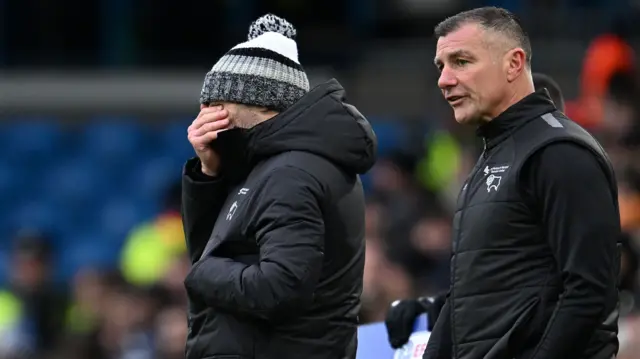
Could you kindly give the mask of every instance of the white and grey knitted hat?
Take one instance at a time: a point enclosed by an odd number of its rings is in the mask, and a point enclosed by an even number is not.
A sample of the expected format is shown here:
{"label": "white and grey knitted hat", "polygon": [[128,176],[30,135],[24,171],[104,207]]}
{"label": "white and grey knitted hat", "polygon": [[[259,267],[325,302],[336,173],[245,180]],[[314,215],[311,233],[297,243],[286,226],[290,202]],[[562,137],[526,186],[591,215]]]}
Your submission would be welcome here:
{"label": "white and grey knitted hat", "polygon": [[296,30],[289,22],[272,14],[268,14],[259,18],[251,24],[248,35],[248,41],[236,45],[221,58],[206,75],[199,102],[205,104],[217,101],[221,101],[266,107],[278,111],[282,111],[291,106],[309,91],[309,82],[307,76],[298,60],[297,45],[295,41]]}

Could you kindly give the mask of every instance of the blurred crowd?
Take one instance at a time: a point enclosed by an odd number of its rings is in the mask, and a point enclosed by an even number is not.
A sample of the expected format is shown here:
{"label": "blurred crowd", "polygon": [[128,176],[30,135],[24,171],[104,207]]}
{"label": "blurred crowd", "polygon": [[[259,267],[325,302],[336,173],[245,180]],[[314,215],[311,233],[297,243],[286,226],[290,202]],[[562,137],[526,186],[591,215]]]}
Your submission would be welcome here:
{"label": "blurred crowd", "polygon": [[[67,287],[55,282],[52,276],[55,257],[47,234],[35,231],[20,232],[15,239],[9,262],[10,285],[0,292],[0,350],[1,358],[45,357],[70,359],[99,358],[109,359],[148,358],[170,359],[183,357],[184,340],[187,332],[185,296],[183,282],[190,265],[186,257],[180,215],[180,184],[176,183],[166,194],[164,211],[151,221],[142,223],[131,231],[122,248],[119,268],[86,267],[77,272]],[[461,184],[481,150],[468,129],[458,128],[453,126],[428,132],[420,149],[415,151],[399,148],[389,150],[363,179],[367,188],[366,233],[367,246],[361,323],[382,321],[390,303],[397,299],[438,293],[448,288],[452,206]],[[613,73],[601,98],[602,118],[589,128],[598,136],[612,158],[618,174],[621,215],[624,231],[621,282],[621,359],[640,348],[640,318],[638,314],[638,253],[640,222],[640,108],[640,89],[634,73],[628,69]]]}
{"label": "blurred crowd", "polygon": [[76,272],[69,283],[61,283],[54,278],[56,251],[64,251],[64,248],[52,248],[53,241],[46,233],[27,231],[17,234],[8,262],[9,286],[0,292],[0,358],[79,358],[113,359],[136,358],[163,359],[184,358],[184,346],[187,333],[186,316],[187,303],[183,285],[190,263],[186,256],[179,207],[180,186],[176,184],[170,193],[167,209],[156,218],[133,229],[123,246],[119,268],[87,265]]}
{"label": "blurred crowd", "polygon": [[[121,250],[117,267],[97,265],[82,267],[69,283],[60,283],[54,278],[56,253],[65,249],[52,246],[54,234],[31,229],[20,232],[13,238],[8,258],[0,262],[9,274],[7,285],[0,289],[0,359],[36,358],[71,359],[171,359],[184,358],[184,342],[187,334],[186,295],[182,284],[190,265],[186,256],[180,216],[180,184],[178,180],[166,193],[163,210],[152,220],[141,223],[130,231]],[[443,119],[444,126],[425,125],[417,142],[385,150],[375,167],[363,179],[367,192],[366,223],[367,245],[361,323],[382,321],[390,304],[397,299],[438,293],[448,288],[451,220],[454,202],[461,185],[481,150],[481,143],[475,138],[472,130],[457,126],[452,119]],[[631,359],[640,349],[640,298],[638,273],[640,240],[640,84],[633,51],[619,34],[602,34],[591,42],[584,61],[579,98],[567,100],[567,113],[597,136],[609,154],[616,168],[622,224],[624,231],[621,282],[620,359]],[[386,128],[376,128],[380,137],[388,135]]]}

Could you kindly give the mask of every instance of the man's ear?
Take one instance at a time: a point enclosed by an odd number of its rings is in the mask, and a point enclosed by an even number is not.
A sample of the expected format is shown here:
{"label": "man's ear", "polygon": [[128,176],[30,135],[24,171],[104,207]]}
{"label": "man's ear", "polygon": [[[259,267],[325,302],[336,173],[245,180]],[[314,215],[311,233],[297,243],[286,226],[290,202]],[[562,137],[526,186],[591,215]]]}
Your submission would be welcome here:
{"label": "man's ear", "polygon": [[527,63],[526,62],[526,54],[522,48],[517,47],[512,49],[505,54],[507,71],[507,78],[510,83],[519,77],[521,73],[525,71]]}

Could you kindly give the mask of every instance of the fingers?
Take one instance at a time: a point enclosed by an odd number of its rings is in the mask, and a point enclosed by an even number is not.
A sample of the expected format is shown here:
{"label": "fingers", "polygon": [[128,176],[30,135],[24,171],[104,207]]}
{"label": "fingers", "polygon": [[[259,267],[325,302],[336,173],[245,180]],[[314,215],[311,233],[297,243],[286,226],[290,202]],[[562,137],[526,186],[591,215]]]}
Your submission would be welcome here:
{"label": "fingers", "polygon": [[222,106],[205,107],[201,106],[201,110],[198,116],[188,128],[188,139],[189,141],[197,151],[205,151],[209,144],[217,138],[218,132],[229,127],[228,111],[224,110]]}
{"label": "fingers", "polygon": [[200,139],[207,145],[212,141],[216,139],[218,135],[218,132],[216,131],[212,132],[208,132],[198,138]]}
{"label": "fingers", "polygon": [[200,112],[198,116],[188,128],[188,132],[198,129],[205,124],[208,123],[219,121],[228,117],[228,111],[224,109],[220,106],[211,107],[203,108]]}
{"label": "fingers", "polygon": [[188,138],[190,142],[196,150],[201,151],[205,150],[208,145],[217,138],[218,132],[216,131],[212,131],[199,136],[193,134],[189,134]]}
{"label": "fingers", "polygon": [[207,133],[212,132],[216,132],[223,129],[227,128],[229,124],[229,120],[225,118],[225,119],[220,120],[213,122],[209,122],[204,124],[199,128],[193,131],[192,131],[195,136],[201,136]]}
{"label": "fingers", "polygon": [[205,124],[210,123],[214,123],[221,120],[228,118],[228,113],[225,109],[220,111],[201,113],[193,122],[189,127],[188,131],[190,132],[198,129]]}

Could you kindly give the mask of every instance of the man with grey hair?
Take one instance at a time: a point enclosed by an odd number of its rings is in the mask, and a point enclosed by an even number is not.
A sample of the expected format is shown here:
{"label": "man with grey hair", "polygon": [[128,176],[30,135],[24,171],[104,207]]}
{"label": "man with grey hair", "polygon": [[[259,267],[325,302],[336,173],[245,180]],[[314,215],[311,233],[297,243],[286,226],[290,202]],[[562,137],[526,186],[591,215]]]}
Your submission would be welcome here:
{"label": "man with grey hair", "polygon": [[544,90],[535,91],[531,71],[531,43],[516,17],[506,10],[494,7],[484,7],[460,13],[443,21],[435,30],[437,41],[435,64],[440,73],[438,84],[458,123],[477,126],[477,133],[484,143],[484,151],[461,189],[454,218],[449,292],[424,354],[426,359],[523,359],[613,358],[618,350],[617,334],[619,250],[617,244],[620,234],[616,180],[607,155],[591,135],[559,111]]}
{"label": "man with grey hair", "polygon": [[[386,314],[385,321],[389,342],[393,349],[402,348],[408,341],[413,331],[415,322],[418,317],[426,312],[427,316],[427,329],[432,330],[438,318],[446,299],[446,293],[439,293],[435,295],[419,297],[414,299],[407,299],[397,300],[392,303]],[[558,109],[563,112],[565,109],[562,91],[557,83],[551,76],[541,73],[532,73],[532,77],[534,85],[536,91],[547,91],[551,99]]]}
{"label": "man with grey hair", "polygon": [[237,45],[223,56],[206,76],[200,98],[201,111],[188,130],[188,137],[197,155],[184,167],[182,205],[184,227],[188,250],[193,265],[185,281],[189,302],[189,325],[186,359],[223,358],[255,358],[355,359],[357,344],[357,329],[364,268],[364,196],[359,176],[374,166],[376,151],[376,138],[369,124],[356,108],[346,102],[344,89],[335,79],[311,89],[306,74],[299,62],[294,27],[284,19],[268,14],[251,24],[247,41]]}

